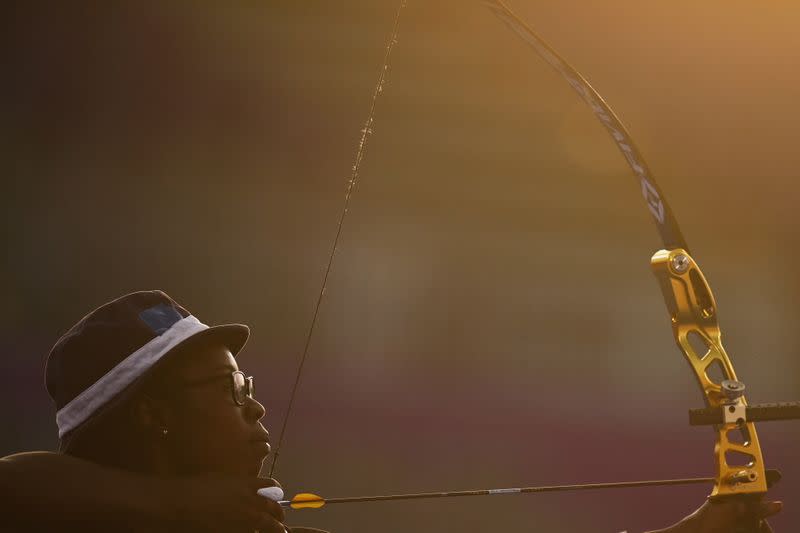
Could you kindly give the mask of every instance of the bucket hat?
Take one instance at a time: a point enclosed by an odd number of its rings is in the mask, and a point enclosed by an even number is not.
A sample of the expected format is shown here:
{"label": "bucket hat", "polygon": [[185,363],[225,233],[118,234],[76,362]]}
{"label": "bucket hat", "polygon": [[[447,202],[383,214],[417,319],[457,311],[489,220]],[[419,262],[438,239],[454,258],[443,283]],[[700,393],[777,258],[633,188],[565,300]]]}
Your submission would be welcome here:
{"label": "bucket hat", "polygon": [[191,341],[214,340],[229,348],[234,356],[243,348],[249,336],[249,328],[242,324],[228,324],[209,327],[200,321],[164,292],[155,290],[130,293],[107,303],[92,311],[66,332],[55,344],[49,353],[45,369],[46,388],[55,405],[59,439],[59,451],[66,453],[79,434],[133,394],[149,375],[178,348]]}

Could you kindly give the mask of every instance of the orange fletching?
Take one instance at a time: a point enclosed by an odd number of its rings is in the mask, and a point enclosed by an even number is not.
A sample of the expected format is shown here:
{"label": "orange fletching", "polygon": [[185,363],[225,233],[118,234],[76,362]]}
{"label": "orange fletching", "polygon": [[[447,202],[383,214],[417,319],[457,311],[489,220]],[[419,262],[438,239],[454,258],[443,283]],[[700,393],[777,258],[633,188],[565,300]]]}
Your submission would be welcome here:
{"label": "orange fletching", "polygon": [[320,508],[324,506],[326,502],[323,498],[317,495],[309,493],[299,493],[292,498],[290,506],[294,509]]}

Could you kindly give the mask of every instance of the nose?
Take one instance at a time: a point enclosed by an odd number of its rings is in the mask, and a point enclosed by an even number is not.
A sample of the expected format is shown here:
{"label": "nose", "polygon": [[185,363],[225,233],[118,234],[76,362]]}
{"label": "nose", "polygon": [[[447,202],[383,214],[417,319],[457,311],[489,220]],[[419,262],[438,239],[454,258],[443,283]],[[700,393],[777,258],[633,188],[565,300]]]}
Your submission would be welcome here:
{"label": "nose", "polygon": [[246,400],[245,409],[245,413],[248,419],[252,421],[257,421],[261,419],[265,416],[266,412],[265,408],[260,402],[249,396]]}

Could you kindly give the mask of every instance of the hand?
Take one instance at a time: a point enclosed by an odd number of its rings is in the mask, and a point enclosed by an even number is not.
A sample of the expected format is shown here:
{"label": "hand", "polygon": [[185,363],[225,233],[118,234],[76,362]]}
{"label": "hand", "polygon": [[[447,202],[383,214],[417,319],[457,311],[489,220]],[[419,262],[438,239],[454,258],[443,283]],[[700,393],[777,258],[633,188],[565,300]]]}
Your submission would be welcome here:
{"label": "hand", "polygon": [[758,500],[750,502],[739,499],[729,499],[720,501],[707,501],[696,511],[673,526],[662,530],[654,531],[649,533],[730,533],[736,531],[736,527],[749,522],[758,523],[757,530],[742,532],[746,533],[772,533],[772,529],[765,519],[776,514],[782,509],[782,502],[776,501],[763,502]]}
{"label": "hand", "polygon": [[275,502],[258,495],[257,490],[265,487],[280,486],[277,481],[272,479],[232,476],[199,476],[190,478],[174,479],[166,482],[168,493],[163,501],[167,502],[164,511],[164,518],[182,525],[195,527],[203,531],[235,531],[252,532],[257,529],[260,533],[285,533],[283,509]]}

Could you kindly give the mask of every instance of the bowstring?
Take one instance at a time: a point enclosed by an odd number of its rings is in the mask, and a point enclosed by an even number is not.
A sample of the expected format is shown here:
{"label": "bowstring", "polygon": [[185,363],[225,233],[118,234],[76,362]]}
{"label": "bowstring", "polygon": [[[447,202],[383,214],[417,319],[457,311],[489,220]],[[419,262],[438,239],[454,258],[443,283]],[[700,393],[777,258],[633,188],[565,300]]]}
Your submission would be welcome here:
{"label": "bowstring", "polygon": [[378,80],[374,88],[368,115],[363,127],[352,167],[352,171],[347,184],[343,206],[337,225],[337,229],[323,278],[322,286],[317,298],[311,323],[307,334],[303,351],[290,395],[289,403],[282,424],[279,438],[269,473],[269,477],[273,477],[298,389],[319,313],[323,298],[327,290],[327,284],[336,252],[352,194],[357,181],[369,138],[372,133],[375,112],[378,98],[383,92],[388,72],[392,52],[397,40],[401,13],[406,6],[408,0],[400,0],[394,20],[393,28],[386,49]]}

